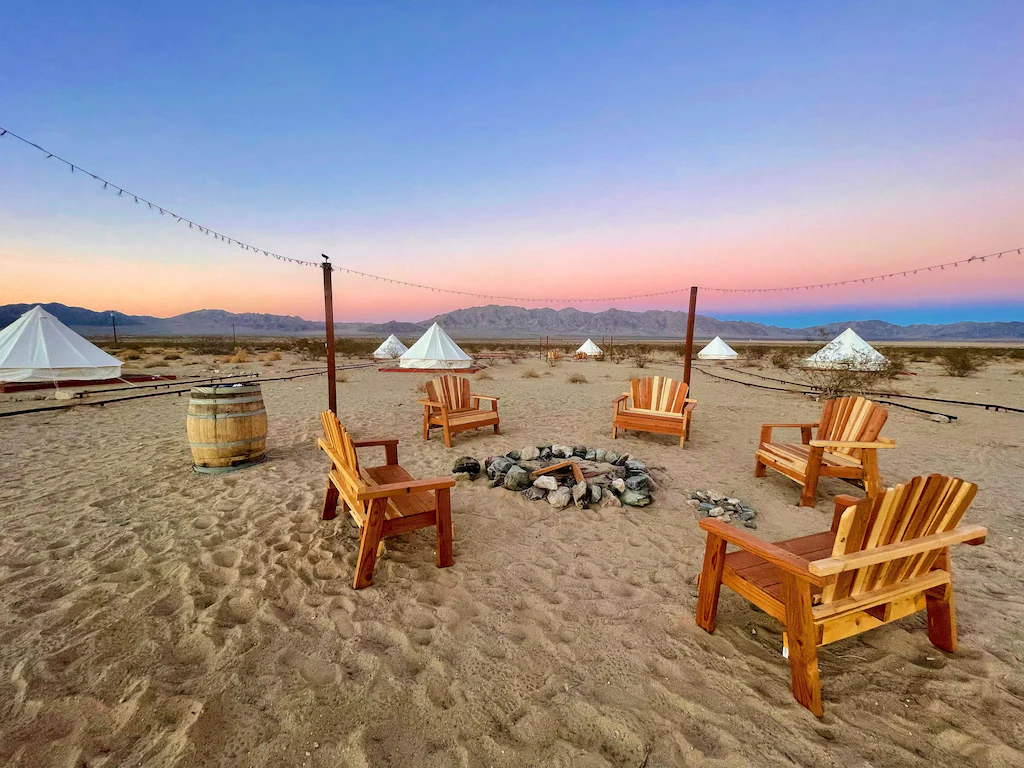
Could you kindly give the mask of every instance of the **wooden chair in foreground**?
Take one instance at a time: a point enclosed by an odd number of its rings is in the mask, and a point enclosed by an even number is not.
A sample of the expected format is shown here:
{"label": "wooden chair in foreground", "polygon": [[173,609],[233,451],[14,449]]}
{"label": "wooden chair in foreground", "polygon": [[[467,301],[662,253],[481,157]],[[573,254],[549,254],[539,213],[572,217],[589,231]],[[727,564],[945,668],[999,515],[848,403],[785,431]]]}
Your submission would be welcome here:
{"label": "wooden chair in foreground", "polygon": [[[452,448],[451,437],[453,433],[485,427],[492,426],[495,434],[499,434],[498,398],[480,395],[471,394],[469,379],[452,375],[438,376],[426,383],[426,398],[418,401],[424,408],[423,439],[428,441],[430,428],[442,427],[446,447]],[[480,400],[487,400],[492,404],[489,410],[480,409]]]}
{"label": "wooden chair in foreground", "polygon": [[[881,489],[876,450],[896,447],[895,441],[878,436],[887,418],[887,411],[878,404],[859,396],[847,396],[826,401],[820,421],[808,424],[763,424],[755,464],[755,477],[765,477],[767,468],[773,469],[803,485],[800,506],[814,506],[819,477],[833,477],[862,480],[867,497],[877,495]],[[773,430],[778,428],[799,428],[801,433],[801,443],[773,443]],[[817,439],[812,439],[811,432],[817,426]]]}
{"label": "wooden chair in foreground", "polygon": [[[318,439],[318,445],[332,460],[321,519],[334,519],[339,498],[343,511],[347,510],[360,528],[360,544],[353,588],[361,589],[371,585],[379,544],[386,538],[426,527],[435,526],[437,535],[437,568],[453,565],[450,490],[456,482],[450,478],[416,480],[398,464],[398,439],[383,439],[354,441],[330,410],[320,414],[325,436]],[[374,467],[361,467],[355,449],[380,445],[385,448],[386,464]]]}
{"label": "wooden chair in foreground", "polygon": [[[863,632],[925,609],[931,644],[950,653],[958,648],[948,547],[955,543],[983,544],[987,531],[981,525],[957,525],[976,494],[977,486],[956,478],[933,475],[914,479],[873,498],[861,499],[838,495],[831,531],[772,544],[711,517],[700,520],[700,526],[708,532],[695,622],[709,633],[714,632],[720,588],[723,584],[786,625],[783,642],[789,658],[792,690],[797,701],[818,716],[823,715],[817,659],[817,647]],[[726,554],[727,543],[739,546],[739,551]]]}
{"label": "wooden chair in foreground", "polygon": [[696,401],[687,398],[688,384],[666,377],[655,376],[631,380],[630,392],[619,396],[614,402],[615,408],[612,439],[616,439],[620,430],[631,430],[679,436],[680,447],[689,439],[691,415],[696,406]]}

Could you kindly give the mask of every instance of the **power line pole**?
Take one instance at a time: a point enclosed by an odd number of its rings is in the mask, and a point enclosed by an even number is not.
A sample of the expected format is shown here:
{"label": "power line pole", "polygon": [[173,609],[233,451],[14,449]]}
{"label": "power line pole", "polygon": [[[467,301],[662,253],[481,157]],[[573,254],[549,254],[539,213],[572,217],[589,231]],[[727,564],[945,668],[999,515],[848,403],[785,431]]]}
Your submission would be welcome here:
{"label": "power line pole", "polygon": [[687,323],[687,330],[685,346],[684,381],[689,389],[691,373],[691,365],[693,346],[694,327],[696,311],[697,293],[698,289],[697,286],[692,286],[690,290],[689,309]]}
{"label": "power line pole", "polygon": [[232,333],[233,343],[236,347],[237,345],[237,340],[235,330],[235,325],[236,324],[232,323]]}
{"label": "power line pole", "polygon": [[115,314],[111,311],[111,318],[113,331],[114,343],[117,344],[118,342],[116,326],[116,321]]}
{"label": "power line pole", "polygon": [[327,255],[321,254],[324,260],[322,264],[324,287],[326,341],[328,392],[329,409],[337,415],[336,388],[335,349],[333,306],[332,277],[332,268]]}

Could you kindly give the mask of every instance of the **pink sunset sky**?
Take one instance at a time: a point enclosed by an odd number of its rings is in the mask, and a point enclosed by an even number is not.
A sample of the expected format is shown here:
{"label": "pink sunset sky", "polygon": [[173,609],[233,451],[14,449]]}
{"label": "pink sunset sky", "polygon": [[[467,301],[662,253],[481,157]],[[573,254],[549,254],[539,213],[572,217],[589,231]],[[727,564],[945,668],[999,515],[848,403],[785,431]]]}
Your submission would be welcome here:
{"label": "pink sunset sky", "polygon": [[[0,125],[174,211],[261,248],[310,261],[327,252],[336,264],[412,282],[475,292],[543,297],[612,296],[698,286],[767,288],[857,278],[1024,246],[1024,96],[1019,7],[936,5],[924,26],[909,9],[804,9],[798,14],[763,9],[749,16],[711,9],[477,11],[442,22],[422,12],[380,17],[368,10],[281,17],[263,8],[241,24],[215,12],[203,29],[159,22],[138,10],[112,28],[69,7],[58,45],[43,45],[37,34],[47,20],[26,8],[13,14],[0,56],[6,72],[32,56],[41,64],[0,84]],[[0,303],[49,302],[162,316],[204,308],[324,317],[320,273],[227,246],[130,201],[9,137],[0,137]],[[885,315],[913,322],[917,310],[934,319],[1024,319],[1024,255],[978,265],[866,285],[784,294],[701,294],[699,312],[721,317],[758,319],[800,315],[835,320]],[[346,275],[335,275],[337,320],[419,320],[457,308],[499,302],[399,287]],[[580,309],[686,309],[685,293],[652,299],[576,304]],[[299,45],[312,28],[335,30],[338,40]],[[127,71],[119,63],[144,49],[147,54]],[[722,51],[701,30],[733,41]]]}

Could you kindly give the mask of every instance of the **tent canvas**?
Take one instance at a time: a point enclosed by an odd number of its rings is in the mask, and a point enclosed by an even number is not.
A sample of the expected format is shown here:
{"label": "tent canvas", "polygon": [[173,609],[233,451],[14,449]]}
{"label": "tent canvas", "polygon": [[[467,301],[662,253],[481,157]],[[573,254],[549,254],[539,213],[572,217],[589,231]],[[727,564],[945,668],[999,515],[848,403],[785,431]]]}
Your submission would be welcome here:
{"label": "tent canvas", "polygon": [[803,366],[809,368],[829,369],[834,368],[849,368],[857,370],[880,370],[887,364],[887,359],[850,328],[846,330],[813,355],[804,361]]}
{"label": "tent canvas", "polygon": [[472,366],[472,358],[463,351],[438,324],[434,323],[414,345],[400,356],[400,368],[425,369],[463,369]]}
{"label": "tent canvas", "polygon": [[577,354],[585,354],[588,356],[599,356],[603,354],[602,350],[589,338],[576,350]]}
{"label": "tent canvas", "polygon": [[375,359],[397,359],[409,349],[392,333],[376,350],[373,355]]}
{"label": "tent canvas", "polygon": [[121,361],[103,351],[66,326],[40,306],[36,306],[0,332],[0,381],[13,382],[92,380],[116,379],[121,376]]}
{"label": "tent canvas", "polygon": [[734,350],[717,335],[711,342],[698,352],[698,359],[715,360],[730,360],[738,358],[738,353]]}

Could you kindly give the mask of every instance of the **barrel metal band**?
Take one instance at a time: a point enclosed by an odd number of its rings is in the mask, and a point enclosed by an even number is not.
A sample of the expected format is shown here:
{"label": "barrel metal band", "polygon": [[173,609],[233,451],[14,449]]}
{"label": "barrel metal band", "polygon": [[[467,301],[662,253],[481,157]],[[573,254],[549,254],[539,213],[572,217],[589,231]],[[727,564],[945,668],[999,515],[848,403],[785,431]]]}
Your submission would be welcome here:
{"label": "barrel metal band", "polygon": [[226,398],[206,399],[191,397],[189,403],[196,405],[217,405],[240,404],[256,402],[263,402],[262,396],[242,398]]}
{"label": "barrel metal band", "polygon": [[247,417],[252,416],[266,414],[266,409],[260,410],[222,414],[196,414],[190,413],[186,416],[190,419],[219,420],[231,418]]}
{"label": "barrel metal band", "polygon": [[256,437],[244,440],[216,443],[204,443],[189,441],[189,445],[194,448],[210,449],[214,449],[234,447],[239,447],[267,440],[266,436],[261,437]]}

